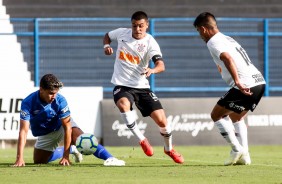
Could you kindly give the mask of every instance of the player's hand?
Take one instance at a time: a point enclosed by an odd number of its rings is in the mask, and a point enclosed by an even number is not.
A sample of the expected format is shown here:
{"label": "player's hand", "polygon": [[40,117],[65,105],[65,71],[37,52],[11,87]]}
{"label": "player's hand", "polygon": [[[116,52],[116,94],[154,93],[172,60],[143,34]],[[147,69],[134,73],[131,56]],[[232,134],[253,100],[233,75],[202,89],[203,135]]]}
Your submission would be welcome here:
{"label": "player's hand", "polygon": [[105,48],[104,47],[104,51],[105,55],[112,55],[113,54],[113,50],[110,46]]}
{"label": "player's hand", "polygon": [[144,72],[140,74],[142,75],[146,75],[146,77],[148,77],[152,74],[154,74],[154,69],[148,68],[144,68]]}
{"label": "player's hand", "polygon": [[240,91],[246,95],[252,96],[250,95],[254,94],[250,91],[250,88],[246,88]]}
{"label": "player's hand", "polygon": [[59,164],[65,166],[70,166],[71,164],[71,163],[69,159],[70,158],[64,158],[64,157],[60,160]]}
{"label": "player's hand", "polygon": [[238,83],[237,86],[243,94],[250,96],[253,94],[250,89],[251,88],[246,88],[245,86],[240,83]]}
{"label": "player's hand", "polygon": [[13,166],[14,167],[24,167],[25,165],[25,161],[23,159],[20,159],[16,160],[16,161]]}

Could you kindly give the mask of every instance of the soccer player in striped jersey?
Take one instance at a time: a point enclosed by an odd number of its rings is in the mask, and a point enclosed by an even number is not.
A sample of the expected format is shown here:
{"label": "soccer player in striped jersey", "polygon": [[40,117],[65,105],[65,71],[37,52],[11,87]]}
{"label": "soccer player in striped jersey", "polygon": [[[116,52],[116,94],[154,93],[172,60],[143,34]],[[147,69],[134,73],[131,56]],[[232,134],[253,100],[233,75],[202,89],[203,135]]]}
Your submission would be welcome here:
{"label": "soccer player in striped jersey", "polygon": [[206,43],[212,57],[224,81],[230,86],[230,90],[226,94],[221,97],[211,112],[211,117],[223,137],[231,146],[232,150],[231,150],[229,159],[225,161],[225,165],[243,164],[248,166],[251,162],[248,146],[247,129],[244,118],[249,110],[254,111],[264,93],[265,87],[265,82],[264,78],[258,69],[253,64],[245,51],[240,44],[230,37],[225,35],[220,32],[214,15],[208,12],[204,12],[197,16],[194,22],[194,26],[197,30],[202,38]]}

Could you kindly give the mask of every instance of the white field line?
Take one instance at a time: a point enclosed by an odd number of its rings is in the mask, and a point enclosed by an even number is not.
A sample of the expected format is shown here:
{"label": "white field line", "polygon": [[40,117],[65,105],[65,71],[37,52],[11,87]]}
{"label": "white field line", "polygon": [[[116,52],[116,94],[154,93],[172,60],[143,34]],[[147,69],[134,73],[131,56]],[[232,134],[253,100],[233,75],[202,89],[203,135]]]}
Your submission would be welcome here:
{"label": "white field line", "polygon": [[[220,162],[202,161],[204,160],[194,160],[188,159],[188,160],[186,159],[184,163],[186,162],[187,163],[191,163],[191,162],[195,163],[199,163],[214,164],[223,165],[224,161]],[[249,166],[256,166],[271,167],[275,167],[282,168],[282,165],[268,164],[253,164],[253,163]],[[150,157],[150,159],[163,160],[171,160],[170,158],[156,157]],[[127,157],[122,157],[125,158]]]}

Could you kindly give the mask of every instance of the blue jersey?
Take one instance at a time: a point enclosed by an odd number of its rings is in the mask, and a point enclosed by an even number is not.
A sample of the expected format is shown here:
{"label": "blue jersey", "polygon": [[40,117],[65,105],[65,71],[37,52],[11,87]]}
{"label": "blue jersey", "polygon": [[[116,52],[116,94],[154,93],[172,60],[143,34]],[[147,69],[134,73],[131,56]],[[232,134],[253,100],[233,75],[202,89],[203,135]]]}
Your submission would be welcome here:
{"label": "blue jersey", "polygon": [[51,132],[58,130],[62,125],[60,118],[61,119],[70,116],[70,111],[66,100],[61,94],[57,93],[56,98],[49,104],[41,101],[39,97],[39,90],[32,93],[23,100],[21,106],[20,118],[21,120],[25,120],[30,122],[30,126],[33,136],[38,136],[45,135]]}

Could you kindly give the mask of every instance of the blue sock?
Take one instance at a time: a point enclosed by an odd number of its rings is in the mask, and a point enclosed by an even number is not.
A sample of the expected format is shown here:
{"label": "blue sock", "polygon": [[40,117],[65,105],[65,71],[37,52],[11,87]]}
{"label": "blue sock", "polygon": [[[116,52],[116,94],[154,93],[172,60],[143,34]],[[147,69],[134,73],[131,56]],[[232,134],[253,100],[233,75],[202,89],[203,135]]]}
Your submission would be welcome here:
{"label": "blue sock", "polygon": [[49,162],[51,162],[58,159],[63,157],[64,149],[63,145],[62,147],[57,147],[56,149],[50,157],[48,161]]}
{"label": "blue sock", "polygon": [[97,149],[93,155],[98,158],[101,159],[106,160],[111,157],[113,157],[102,145],[98,144]]}

